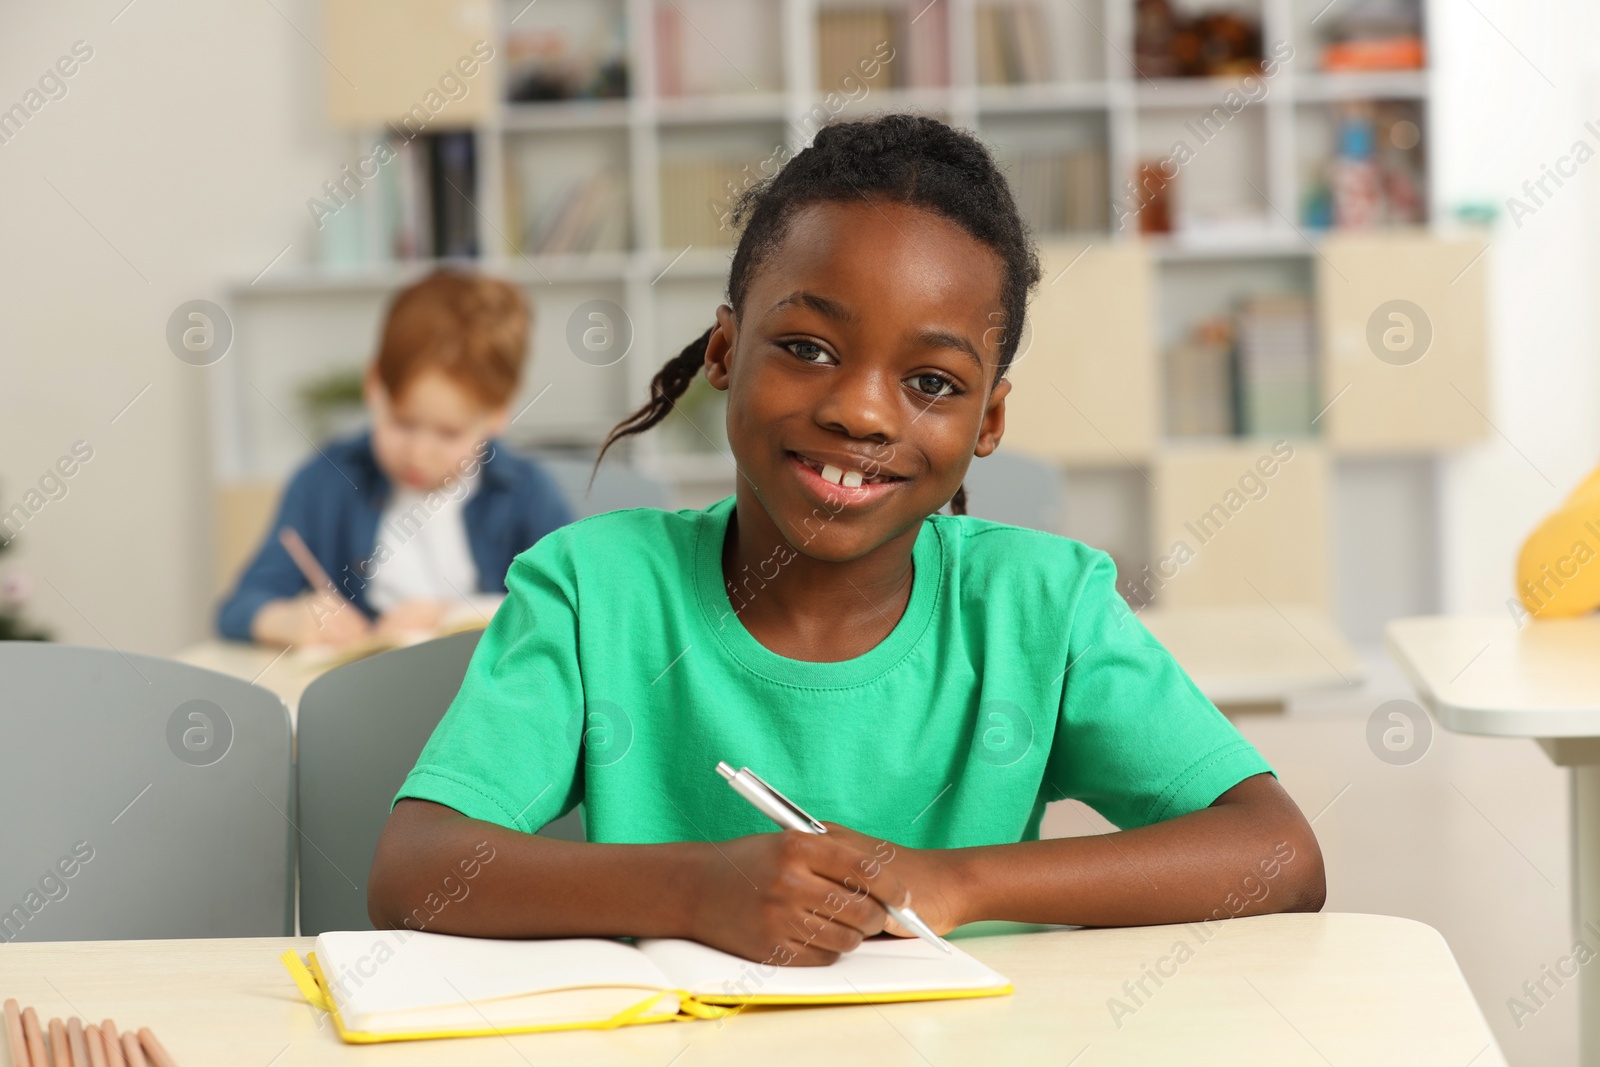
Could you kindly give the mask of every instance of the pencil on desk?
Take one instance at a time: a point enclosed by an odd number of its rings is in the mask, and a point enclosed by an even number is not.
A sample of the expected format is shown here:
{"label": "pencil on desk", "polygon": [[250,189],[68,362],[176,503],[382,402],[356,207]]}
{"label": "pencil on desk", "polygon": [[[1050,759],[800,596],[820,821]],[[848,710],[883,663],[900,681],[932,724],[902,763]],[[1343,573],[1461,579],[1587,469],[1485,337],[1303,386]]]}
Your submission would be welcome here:
{"label": "pencil on desk", "polygon": [[137,1035],[132,1031],[126,1031],[121,1034],[122,1051],[126,1062],[126,1067],[148,1067],[147,1061],[141,1049]]}
{"label": "pencil on desk", "polygon": [[13,998],[5,1001],[4,1010],[8,1050],[11,1062],[18,1067],[30,1067],[31,1058],[28,1054],[23,1028],[21,1012],[18,1002]]}
{"label": "pencil on desk", "polygon": [[158,1067],[176,1067],[175,1062],[149,1027],[139,1029],[138,1034],[144,1051],[148,1058]]}
{"label": "pencil on desk", "polygon": [[35,1067],[49,1067],[49,1055],[42,1028],[35,1009],[31,1006],[22,1011],[22,1022],[29,1055],[29,1063]]}
{"label": "pencil on desk", "polygon": [[72,1064],[71,1051],[65,1026],[60,1018],[52,1018],[48,1026],[52,1063],[61,1067]]}
{"label": "pencil on desk", "polygon": [[71,1053],[71,1057],[74,1067],[89,1067],[89,1056],[82,1022],[76,1015],[67,1020],[67,1037]]}
{"label": "pencil on desk", "polygon": [[85,1028],[86,1042],[88,1051],[90,1067],[110,1067],[107,1055],[105,1042],[101,1030],[96,1026],[92,1024]]}
{"label": "pencil on desk", "polygon": [[107,1067],[127,1067],[116,1027],[112,1019],[108,1018],[102,1022],[100,1026],[106,1050],[107,1062]]}

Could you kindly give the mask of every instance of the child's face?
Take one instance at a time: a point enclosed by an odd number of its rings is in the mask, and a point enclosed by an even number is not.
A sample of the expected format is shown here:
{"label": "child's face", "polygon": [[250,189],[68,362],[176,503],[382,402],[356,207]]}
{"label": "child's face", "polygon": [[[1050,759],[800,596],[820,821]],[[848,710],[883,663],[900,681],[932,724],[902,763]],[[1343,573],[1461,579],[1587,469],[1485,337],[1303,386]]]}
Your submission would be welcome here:
{"label": "child's face", "polygon": [[991,249],[948,220],[919,208],[892,202],[824,203],[801,209],[782,243],[756,271],[739,317],[722,307],[707,352],[708,379],[729,392],[728,433],[741,474],[739,494],[752,493],[788,542],[816,559],[853,560],[917,528],[956,493],[972,457],[991,454],[1001,437],[1008,381],[994,381],[1002,330],[1002,262]]}
{"label": "child's face", "polygon": [[477,454],[481,443],[504,430],[507,406],[487,407],[476,396],[444,373],[428,369],[413,379],[398,397],[392,397],[375,374],[368,373],[364,394],[371,417],[373,449],[378,464],[392,484],[426,492],[439,489],[484,458]]}

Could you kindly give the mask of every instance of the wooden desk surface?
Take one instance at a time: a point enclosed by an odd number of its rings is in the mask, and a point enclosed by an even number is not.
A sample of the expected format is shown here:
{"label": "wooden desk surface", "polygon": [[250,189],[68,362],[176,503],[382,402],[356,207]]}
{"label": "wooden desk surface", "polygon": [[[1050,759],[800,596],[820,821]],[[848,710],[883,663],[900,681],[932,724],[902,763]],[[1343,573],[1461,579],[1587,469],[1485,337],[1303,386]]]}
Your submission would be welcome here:
{"label": "wooden desk surface", "polygon": [[1256,607],[1152,609],[1139,613],[1139,618],[1173,655],[1207,697],[1218,704],[1281,703],[1299,692],[1359,685],[1365,674],[1358,656],[1324,612],[1286,606],[1281,613],[1268,605]]}
{"label": "wooden desk surface", "polygon": [[1420,617],[1391,621],[1386,630],[1387,647],[1444,727],[1466,733],[1535,738],[1600,737],[1600,617],[1529,621],[1519,628],[1509,615],[1483,617]]}
{"label": "wooden desk surface", "polygon": [[[109,1016],[122,1028],[150,1026],[183,1067],[228,1064],[283,1067],[330,1064],[676,1064],[680,1067],[866,1063],[925,1067],[929,1064],[1162,1064],[1296,1067],[1334,1064],[1487,1067],[1506,1064],[1443,938],[1430,927],[1402,918],[1352,914],[1268,916],[1193,926],[1082,930],[981,923],[957,933],[962,947],[1014,981],[1016,994],[993,999],[819,1008],[751,1009],[727,1021],[360,1047],[343,1045],[320,1014],[304,1003],[276,958],[286,947],[309,950],[311,938],[149,942],[81,942],[0,945],[0,994],[34,1006],[45,1019],[74,1012],[96,1022]],[[1128,1009],[1114,1017],[1113,997]],[[1160,967],[1160,985],[1146,973]]]}
{"label": "wooden desk surface", "polygon": [[298,651],[291,649],[275,649],[248,643],[218,640],[203,641],[182,651],[171,658],[185,663],[237,677],[261,686],[278,695],[289,709],[292,725],[297,719],[298,702],[305,689],[328,668],[319,664],[307,663]]}

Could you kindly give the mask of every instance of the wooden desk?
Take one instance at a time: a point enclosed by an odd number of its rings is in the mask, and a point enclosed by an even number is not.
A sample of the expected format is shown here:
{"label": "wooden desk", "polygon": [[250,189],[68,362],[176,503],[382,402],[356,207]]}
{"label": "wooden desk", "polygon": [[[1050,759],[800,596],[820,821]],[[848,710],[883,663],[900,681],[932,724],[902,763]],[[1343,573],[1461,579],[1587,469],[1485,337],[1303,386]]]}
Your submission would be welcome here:
{"label": "wooden desk", "polygon": [[181,662],[241,678],[270,690],[282,698],[289,710],[292,724],[296,721],[299,698],[310,683],[330,668],[326,665],[307,663],[297,651],[270,648],[248,643],[217,640],[208,640],[187,648],[173,657]]}
{"label": "wooden desk", "polygon": [[[1463,733],[1536,739],[1557,765],[1573,768],[1574,929],[1592,949],[1597,939],[1583,926],[1586,921],[1600,927],[1600,617],[1529,622],[1520,628],[1509,616],[1473,618],[1428,617],[1396,620],[1387,627],[1387,645],[1431,712],[1445,728]],[[1600,1067],[1600,977],[1586,967],[1580,971],[1580,1062],[1587,1067]]]}
{"label": "wooden desk", "polygon": [[1203,693],[1225,711],[1281,710],[1291,696],[1304,692],[1357,685],[1365,675],[1359,657],[1325,614],[1309,609],[1285,607],[1281,614],[1269,606],[1244,607],[1150,609],[1139,614],[1146,627],[1170,651]]}
{"label": "wooden desk", "polygon": [[[964,948],[1014,981],[1015,995],[983,1000],[797,1009],[751,1009],[727,1021],[362,1047],[346,1046],[301,998],[276,958],[287,946],[306,952],[312,938],[0,945],[0,992],[37,1008],[45,1018],[72,1013],[153,1029],[183,1067],[343,1064],[679,1064],[692,1067],[833,1063],[894,1065],[1072,1063],[1088,1047],[1080,1066],[1116,1063],[1297,1067],[1333,1064],[1487,1067],[1506,1064],[1445,942],[1435,930],[1410,920],[1369,914],[1272,915],[1217,923],[1203,931],[1184,926],[1082,931],[981,923],[956,933]],[[1133,1010],[1115,1020],[1109,1004],[1115,997]],[[1168,972],[1158,987],[1145,970],[1157,966]]]}

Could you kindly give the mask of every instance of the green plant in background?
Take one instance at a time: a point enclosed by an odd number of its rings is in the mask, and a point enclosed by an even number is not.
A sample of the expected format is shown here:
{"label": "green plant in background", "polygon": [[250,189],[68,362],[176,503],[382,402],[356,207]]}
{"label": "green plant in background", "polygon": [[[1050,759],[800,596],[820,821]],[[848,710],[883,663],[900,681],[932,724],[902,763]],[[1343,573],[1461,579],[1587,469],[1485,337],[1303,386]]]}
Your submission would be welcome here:
{"label": "green plant in background", "polygon": [[[29,622],[23,615],[23,609],[31,594],[31,582],[22,571],[14,569],[0,575],[0,640],[48,641],[52,638],[49,632]],[[0,557],[10,549],[10,539],[0,539]]]}
{"label": "green plant in background", "polygon": [[303,382],[298,389],[298,396],[307,414],[313,439],[321,443],[356,428],[365,420],[363,392],[363,373],[359,370],[337,370]]}

